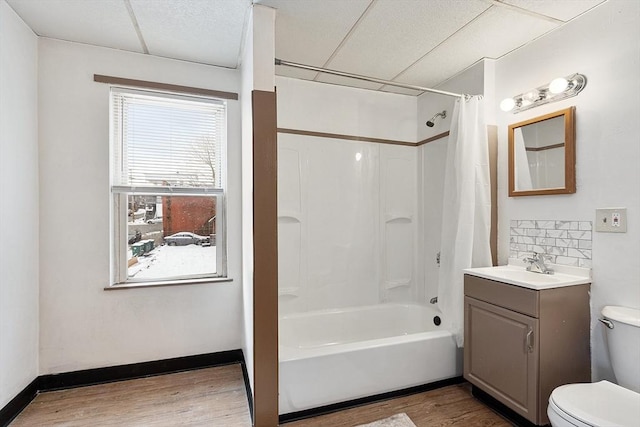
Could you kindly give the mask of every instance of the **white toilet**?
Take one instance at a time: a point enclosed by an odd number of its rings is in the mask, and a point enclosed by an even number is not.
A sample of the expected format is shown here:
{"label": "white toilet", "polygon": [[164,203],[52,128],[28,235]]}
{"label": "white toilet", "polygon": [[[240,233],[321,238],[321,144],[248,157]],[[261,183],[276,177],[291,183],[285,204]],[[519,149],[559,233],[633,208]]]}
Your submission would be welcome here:
{"label": "white toilet", "polygon": [[603,319],[599,319],[606,325],[607,342],[613,370],[619,385],[604,381],[595,383],[569,384],[558,387],[551,394],[547,411],[552,427],[640,427],[640,310],[625,307],[607,306],[602,309]]}

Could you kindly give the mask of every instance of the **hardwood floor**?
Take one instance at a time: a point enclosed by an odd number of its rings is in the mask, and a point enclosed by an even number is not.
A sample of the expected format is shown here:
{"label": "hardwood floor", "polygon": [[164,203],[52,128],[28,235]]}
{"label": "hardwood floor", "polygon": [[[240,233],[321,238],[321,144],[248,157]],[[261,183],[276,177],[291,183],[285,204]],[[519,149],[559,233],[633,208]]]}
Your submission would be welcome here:
{"label": "hardwood floor", "polygon": [[352,427],[359,424],[368,423],[402,412],[406,413],[417,427],[476,427],[504,427],[513,426],[471,395],[471,386],[467,382],[421,393],[366,405],[321,416],[284,424],[285,427]]}
{"label": "hardwood floor", "polygon": [[[11,427],[34,426],[50,427],[123,426],[129,427],[144,426],[172,426],[250,427],[251,423],[240,364],[230,365],[59,391],[40,393],[10,425]],[[286,427],[349,427],[382,419],[404,411],[418,427],[458,426],[463,427],[498,427],[512,425],[471,396],[470,385],[465,383],[399,398],[392,399],[303,420],[282,424]]]}
{"label": "hardwood floor", "polygon": [[56,426],[75,427],[98,426],[199,426],[246,427],[251,424],[242,372],[239,364],[151,377],[39,394],[10,425],[11,427]]}

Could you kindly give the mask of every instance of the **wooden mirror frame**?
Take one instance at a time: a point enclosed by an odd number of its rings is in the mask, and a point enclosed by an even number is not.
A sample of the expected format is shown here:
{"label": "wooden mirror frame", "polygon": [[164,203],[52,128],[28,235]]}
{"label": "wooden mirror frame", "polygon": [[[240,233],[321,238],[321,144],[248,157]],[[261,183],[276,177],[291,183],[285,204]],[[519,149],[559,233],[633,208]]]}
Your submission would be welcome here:
{"label": "wooden mirror frame", "polygon": [[[520,122],[509,125],[508,130],[508,153],[509,185],[509,197],[562,194],[571,194],[576,192],[575,165],[575,107],[573,106],[568,108]],[[536,189],[519,191],[515,189],[515,159],[514,132],[516,128],[540,122],[560,116],[564,116],[564,125],[565,135],[564,139],[565,153],[565,184],[563,188]]]}

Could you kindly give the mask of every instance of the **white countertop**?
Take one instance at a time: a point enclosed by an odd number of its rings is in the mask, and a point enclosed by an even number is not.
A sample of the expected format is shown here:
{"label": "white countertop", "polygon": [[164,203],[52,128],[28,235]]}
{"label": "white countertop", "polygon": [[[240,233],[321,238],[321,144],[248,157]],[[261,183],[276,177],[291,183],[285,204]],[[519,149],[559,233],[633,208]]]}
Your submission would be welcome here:
{"label": "white countertop", "polygon": [[466,274],[510,284],[531,289],[538,290],[586,284],[591,282],[591,268],[576,267],[553,264],[547,265],[554,270],[554,274],[545,274],[526,271],[525,263],[517,259],[509,258],[509,265],[490,267],[469,268],[462,271]]}

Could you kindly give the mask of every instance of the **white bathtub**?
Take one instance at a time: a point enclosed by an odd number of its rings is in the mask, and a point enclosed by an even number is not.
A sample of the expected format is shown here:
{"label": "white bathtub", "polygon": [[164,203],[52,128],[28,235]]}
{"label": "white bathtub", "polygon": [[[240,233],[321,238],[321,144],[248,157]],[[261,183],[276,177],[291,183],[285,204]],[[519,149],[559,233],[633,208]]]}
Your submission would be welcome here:
{"label": "white bathtub", "polygon": [[[434,382],[462,375],[462,357],[450,332],[445,329],[446,324],[440,312],[431,307],[405,304],[383,304],[381,305],[332,310],[327,310],[281,316],[279,322],[279,413],[285,414]],[[434,324],[434,316],[439,316],[443,321],[441,327]]]}

